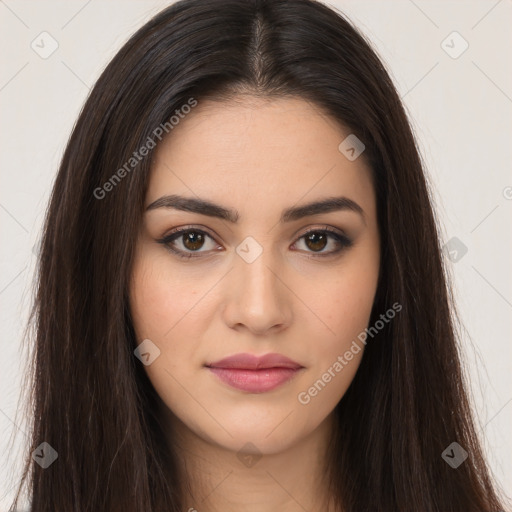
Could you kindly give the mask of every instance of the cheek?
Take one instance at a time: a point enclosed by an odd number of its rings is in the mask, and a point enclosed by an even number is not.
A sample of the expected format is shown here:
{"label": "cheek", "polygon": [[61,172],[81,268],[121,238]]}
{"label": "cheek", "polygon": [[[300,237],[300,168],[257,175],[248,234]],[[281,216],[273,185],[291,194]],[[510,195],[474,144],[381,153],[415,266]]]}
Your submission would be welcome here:
{"label": "cheek", "polygon": [[202,364],[200,348],[201,333],[204,328],[205,313],[201,308],[200,298],[203,294],[199,285],[195,286],[190,277],[185,278],[170,265],[166,255],[162,255],[146,248],[145,252],[139,255],[134,262],[130,293],[130,306],[137,344],[148,338],[159,349],[159,356],[149,365],[143,367],[158,394],[170,409],[179,409],[184,400],[182,383],[188,383],[188,372],[194,367],[200,368]]}
{"label": "cheek", "polygon": [[[309,338],[315,341],[311,348],[311,353],[314,358],[313,372],[316,379],[322,381],[315,387],[321,390],[324,402],[332,404],[341,398],[353,379],[361,360],[365,346],[361,340],[369,321],[377,287],[379,268],[379,260],[378,245],[362,246],[359,251],[354,251],[337,270],[335,279],[331,276],[317,281],[318,287],[309,304],[322,322],[312,322]],[[315,326],[322,326],[321,331],[315,331]],[[311,390],[314,397],[317,391]],[[302,286],[308,285],[306,279]]]}
{"label": "cheek", "polygon": [[169,341],[185,326],[189,328],[197,325],[201,309],[200,298],[207,283],[204,276],[198,276],[197,283],[192,275],[185,277],[169,264],[168,256],[163,251],[151,250],[146,250],[144,254],[136,258],[133,269],[130,296],[130,301],[132,316],[137,337],[153,337],[165,346],[170,345]]}
{"label": "cheek", "polygon": [[326,293],[323,303],[323,307],[326,312],[327,323],[334,333],[334,337],[338,339],[344,339],[355,336],[367,326],[372,308],[376,290],[377,274],[373,275],[373,271],[361,272],[354,270],[349,275],[341,277],[338,283],[332,283]]}
{"label": "cheek", "polygon": [[313,417],[320,418],[327,416],[341,399],[350,385],[358,369],[364,352],[365,344],[358,338],[367,326],[371,312],[376,284],[376,275],[369,281],[355,274],[352,278],[343,279],[327,288],[321,302],[329,330],[323,329],[327,334],[321,336],[311,332],[309,338],[314,341],[310,348],[312,366],[307,379],[303,384],[297,396],[297,400],[308,414],[310,427],[314,426]]}
{"label": "cheek", "polygon": [[200,299],[203,294],[198,284],[194,287],[194,281],[189,278],[185,279],[175,269],[171,273],[169,264],[165,257],[148,252],[135,260],[130,296],[130,304],[134,328],[138,344],[148,338],[158,347],[159,355],[145,370],[158,393],[169,404],[173,403],[177,384],[186,380],[186,371],[193,367],[199,368],[202,364],[200,348],[201,333],[205,328],[206,316]]}
{"label": "cheek", "polygon": [[366,328],[369,320],[376,292],[379,272],[379,257],[376,249],[367,251],[362,249],[349,255],[335,270],[321,273],[317,275],[313,283],[310,278],[301,280],[301,295],[308,298],[307,303],[311,310],[315,312],[321,323],[314,322],[316,326],[321,325],[326,350],[338,349]]}

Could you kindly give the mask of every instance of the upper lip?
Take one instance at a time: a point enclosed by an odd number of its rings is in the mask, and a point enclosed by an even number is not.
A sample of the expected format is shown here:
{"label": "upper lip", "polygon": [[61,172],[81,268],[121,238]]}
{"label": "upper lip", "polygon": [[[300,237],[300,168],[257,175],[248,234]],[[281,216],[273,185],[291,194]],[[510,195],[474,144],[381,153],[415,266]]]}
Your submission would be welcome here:
{"label": "upper lip", "polygon": [[298,369],[302,368],[302,365],[280,354],[275,353],[271,353],[260,356],[247,353],[242,353],[227,357],[218,361],[207,364],[206,367],[223,368],[245,369],[252,370],[274,368],[283,368]]}

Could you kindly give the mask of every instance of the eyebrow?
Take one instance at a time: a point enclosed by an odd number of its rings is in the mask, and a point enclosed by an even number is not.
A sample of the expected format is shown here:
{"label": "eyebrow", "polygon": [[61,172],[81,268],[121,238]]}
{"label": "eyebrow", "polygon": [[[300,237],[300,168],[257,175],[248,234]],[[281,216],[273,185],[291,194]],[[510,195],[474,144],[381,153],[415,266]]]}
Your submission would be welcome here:
{"label": "eyebrow", "polygon": [[[239,211],[233,209],[227,208],[204,199],[187,197],[176,195],[164,195],[147,206],[146,211],[149,211],[161,208],[172,209],[196,213],[225,220],[236,224],[240,217]],[[312,202],[299,206],[295,206],[285,209],[282,213],[280,220],[281,223],[294,221],[309,216],[337,211],[351,211],[359,214],[365,221],[365,215],[363,209],[355,201],[343,196],[337,197],[329,197],[319,201]]]}

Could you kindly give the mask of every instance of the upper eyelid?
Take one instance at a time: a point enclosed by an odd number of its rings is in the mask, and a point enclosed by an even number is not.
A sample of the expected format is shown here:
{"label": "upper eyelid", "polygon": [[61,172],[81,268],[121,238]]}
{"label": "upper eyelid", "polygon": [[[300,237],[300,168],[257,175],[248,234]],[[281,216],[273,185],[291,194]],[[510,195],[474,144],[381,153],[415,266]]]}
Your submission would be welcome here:
{"label": "upper eyelid", "polygon": [[[168,239],[172,237],[180,235],[187,232],[195,231],[203,233],[211,237],[212,239],[216,240],[216,236],[210,233],[207,228],[201,227],[190,226],[186,226],[181,228],[177,228],[169,233],[160,238],[163,240]],[[322,226],[309,228],[307,229],[299,235],[293,235],[299,239],[311,232],[321,232],[325,231],[331,234],[336,234],[340,236],[344,237],[348,239],[348,235],[341,229],[330,226],[324,225],[320,225]]]}
{"label": "upper eyelid", "polygon": [[198,232],[203,233],[207,235],[216,241],[216,236],[213,235],[208,231],[205,228],[189,227],[186,226],[182,228],[177,228],[169,233],[163,236],[160,240],[167,240],[174,237],[177,237],[187,232]]}

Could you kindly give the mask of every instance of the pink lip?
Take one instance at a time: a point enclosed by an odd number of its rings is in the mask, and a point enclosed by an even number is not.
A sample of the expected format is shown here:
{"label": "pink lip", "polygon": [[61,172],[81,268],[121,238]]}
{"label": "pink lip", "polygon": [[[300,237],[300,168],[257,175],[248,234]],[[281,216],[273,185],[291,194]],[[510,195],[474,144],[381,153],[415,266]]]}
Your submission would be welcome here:
{"label": "pink lip", "polygon": [[224,382],[233,387],[241,390],[256,393],[260,393],[272,390],[283,384],[294,376],[303,367],[294,361],[286,357],[279,354],[267,354],[260,357],[245,353],[228,357],[216,362],[207,364],[206,367],[216,375]]}

